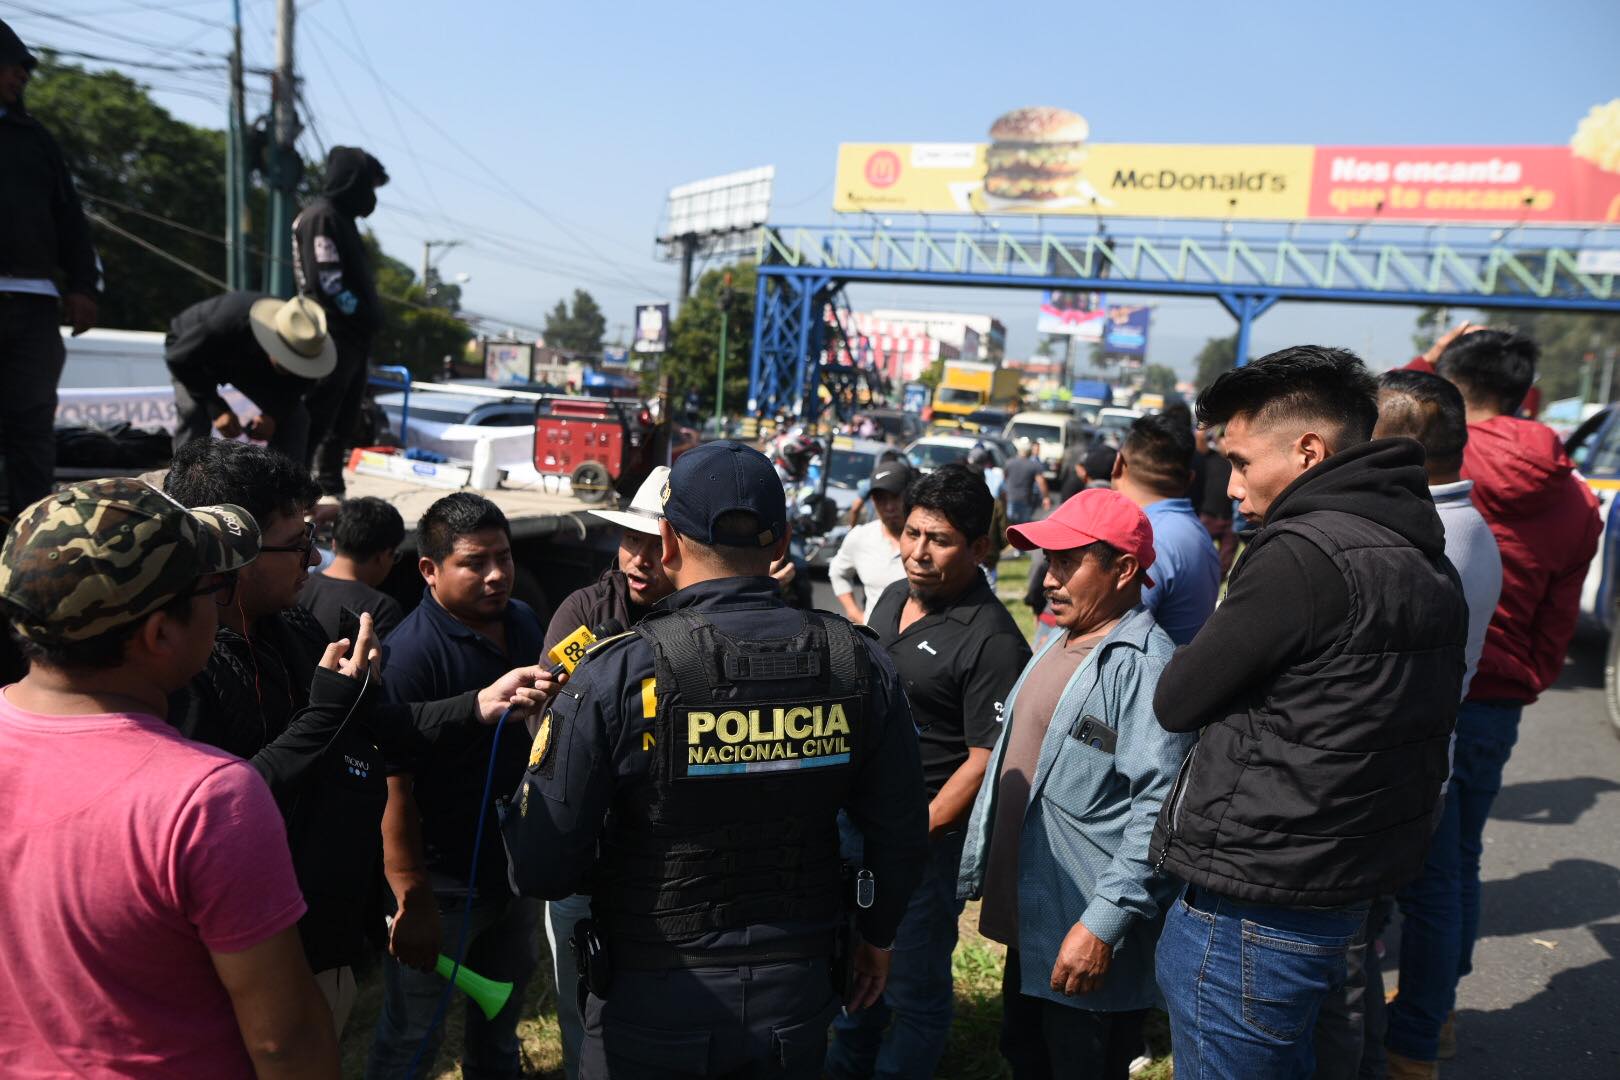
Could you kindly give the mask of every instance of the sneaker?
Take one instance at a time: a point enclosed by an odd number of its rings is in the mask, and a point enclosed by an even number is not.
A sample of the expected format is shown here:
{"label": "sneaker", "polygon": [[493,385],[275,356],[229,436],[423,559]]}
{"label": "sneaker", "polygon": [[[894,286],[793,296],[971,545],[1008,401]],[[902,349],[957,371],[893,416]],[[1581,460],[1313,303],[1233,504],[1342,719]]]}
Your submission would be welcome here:
{"label": "sneaker", "polygon": [[1450,1060],[1455,1057],[1457,1048],[1455,1023],[1456,1017],[1455,1009],[1448,1014],[1439,1035],[1437,1057],[1441,1060]]}
{"label": "sneaker", "polygon": [[1386,1072],[1387,1080],[1438,1080],[1438,1062],[1411,1059],[1392,1051],[1386,1051]]}

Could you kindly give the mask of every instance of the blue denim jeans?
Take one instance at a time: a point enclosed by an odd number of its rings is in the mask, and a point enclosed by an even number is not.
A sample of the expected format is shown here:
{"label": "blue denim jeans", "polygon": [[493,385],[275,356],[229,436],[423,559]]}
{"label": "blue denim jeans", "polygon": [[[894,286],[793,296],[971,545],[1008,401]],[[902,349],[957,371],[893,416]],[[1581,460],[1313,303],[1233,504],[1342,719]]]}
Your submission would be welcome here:
{"label": "blue denim jeans", "polygon": [[1462,904],[1459,866],[1461,862],[1459,785],[1453,777],[1420,876],[1398,892],[1396,898],[1401,914],[1398,996],[1387,1009],[1386,1047],[1405,1057],[1422,1061],[1436,1061],[1440,1031],[1453,1003],[1462,949]]}
{"label": "blue denim jeans", "polygon": [[[466,1000],[462,1073],[466,1080],[516,1080],[520,1075],[519,1041],[515,1031],[528,979],[536,964],[540,902],[509,896],[473,900],[464,966],[483,977],[514,983],[508,1002],[490,1021],[472,1000]],[[425,1035],[432,1039],[418,1066],[418,1075],[429,1075],[443,1035],[443,1022],[429,1034],[428,1027],[446,983],[436,974],[405,967],[391,956],[384,958],[384,999],[366,1069],[367,1080],[408,1080],[405,1074]],[[450,955],[456,947],[465,903],[465,896],[436,892],[440,915],[442,949]]]}
{"label": "blue denim jeans", "polygon": [[545,930],[552,957],[553,974],[565,1080],[577,1080],[579,1069],[579,1050],[584,1035],[578,1001],[578,975],[575,957],[569,942],[579,921],[591,918],[590,896],[576,895],[559,901],[550,901],[545,904]]}
{"label": "blue denim jeans", "polygon": [[[839,1014],[833,1021],[834,1040],[828,1047],[825,1072],[838,1080],[865,1080],[870,1077],[927,1079],[933,1076],[949,1035],[954,1001],[951,959],[958,938],[957,922],[965,903],[955,897],[964,836],[958,829],[933,841],[930,861],[898,928],[886,990],[879,1002],[853,1015]],[[853,856],[851,840],[858,845],[859,837],[845,828],[845,856]]]}
{"label": "blue denim jeans", "polygon": [[1504,769],[1516,742],[1523,704],[1504,702],[1465,702],[1459,710],[1456,728],[1455,757],[1449,797],[1455,796],[1458,803],[1459,881],[1462,931],[1457,971],[1458,979],[1472,972],[1472,956],[1480,915],[1480,865],[1483,846],[1483,834],[1493,802],[1501,788]]}
{"label": "blue denim jeans", "polygon": [[1367,903],[1332,909],[1295,908],[1245,903],[1190,887],[1168,910],[1156,957],[1156,972],[1170,1019],[1177,1080],[1288,1080],[1311,1077],[1315,1064],[1313,1032],[1324,997],[1344,985],[1351,950],[1365,948],[1360,942]]}

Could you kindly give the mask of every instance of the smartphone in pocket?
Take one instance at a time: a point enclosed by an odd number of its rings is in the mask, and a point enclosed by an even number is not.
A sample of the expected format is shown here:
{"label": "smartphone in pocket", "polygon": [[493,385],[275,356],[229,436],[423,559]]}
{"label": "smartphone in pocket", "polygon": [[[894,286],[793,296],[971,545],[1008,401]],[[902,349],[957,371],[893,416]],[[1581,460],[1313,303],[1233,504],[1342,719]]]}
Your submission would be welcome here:
{"label": "smartphone in pocket", "polygon": [[1083,716],[1072,725],[1069,735],[1087,746],[1105,753],[1112,754],[1116,752],[1118,733],[1095,716],[1088,714]]}

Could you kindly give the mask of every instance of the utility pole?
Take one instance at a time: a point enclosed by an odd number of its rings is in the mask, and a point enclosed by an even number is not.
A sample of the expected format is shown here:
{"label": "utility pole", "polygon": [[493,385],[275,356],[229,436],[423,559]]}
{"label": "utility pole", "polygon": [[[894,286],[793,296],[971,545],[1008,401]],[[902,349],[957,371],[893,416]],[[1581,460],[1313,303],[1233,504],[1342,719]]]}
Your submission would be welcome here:
{"label": "utility pole", "polygon": [[266,246],[268,265],[265,279],[268,292],[281,297],[291,297],[294,290],[292,266],[292,223],[296,212],[295,195],[302,164],[295,149],[300,127],[295,108],[296,90],[294,56],[294,31],[296,8],[294,0],[277,0],[277,55],[272,97],[272,145],[270,151],[270,238]]}
{"label": "utility pole", "polygon": [[688,233],[679,237],[680,251],[680,275],[678,299],[679,304],[683,307],[690,294],[694,261],[698,245],[698,236],[694,233]]}
{"label": "utility pole", "polygon": [[431,250],[436,247],[446,250],[459,246],[462,241],[456,240],[424,240],[420,268],[420,280],[425,296],[431,299],[431,291],[429,277],[431,266]]}
{"label": "utility pole", "polygon": [[246,159],[241,22],[240,0],[233,0],[233,50],[230,63],[230,92],[227,146],[226,207],[227,285],[233,290],[248,289],[248,215],[246,195],[249,165]]}
{"label": "utility pole", "polygon": [[724,393],[728,346],[729,312],[732,302],[731,271],[726,271],[723,276],[719,295],[720,317],[720,330],[715,403],[715,423],[717,432],[724,433]]}

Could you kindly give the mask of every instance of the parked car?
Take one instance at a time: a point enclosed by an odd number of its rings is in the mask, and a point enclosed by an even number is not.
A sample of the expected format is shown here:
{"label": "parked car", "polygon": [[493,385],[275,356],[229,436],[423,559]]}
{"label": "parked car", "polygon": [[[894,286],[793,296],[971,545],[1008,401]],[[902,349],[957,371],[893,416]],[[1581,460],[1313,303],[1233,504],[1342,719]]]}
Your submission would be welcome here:
{"label": "parked car", "polygon": [[927,473],[947,464],[965,461],[970,451],[976,446],[984,446],[990,453],[996,467],[1004,468],[1008,459],[999,439],[989,439],[974,435],[930,435],[914,442],[906,448],[906,455],[920,472]]}
{"label": "parked car", "polygon": [[896,445],[905,445],[924,435],[924,426],[920,417],[914,413],[897,409],[866,409],[858,415],[871,419],[882,431],[882,437],[887,441]]}
{"label": "parked car", "polygon": [[1031,441],[1039,444],[1039,454],[1049,478],[1057,477],[1065,455],[1091,441],[1091,431],[1081,420],[1066,412],[1031,412],[1017,413],[1007,424],[1003,434],[1021,453]]}
{"label": "parked car", "polygon": [[402,433],[401,446],[437,453],[452,461],[471,462],[478,439],[493,436],[494,463],[502,467],[533,463],[534,443],[535,401],[525,398],[506,398],[423,390],[419,383],[410,392],[407,410],[405,392],[380,393],[375,400],[396,437]]}
{"label": "parked car", "polygon": [[1121,445],[1131,425],[1144,414],[1136,410],[1116,407],[1106,407],[1099,410],[1095,427],[1097,438],[1116,448]]}
{"label": "parked car", "polygon": [[1587,573],[1581,594],[1581,619],[1583,627],[1608,634],[1604,669],[1605,701],[1611,723],[1620,736],[1620,611],[1620,516],[1615,492],[1620,491],[1620,408],[1609,407],[1584,420],[1565,441],[1565,449],[1596,496],[1605,525],[1599,548]]}

